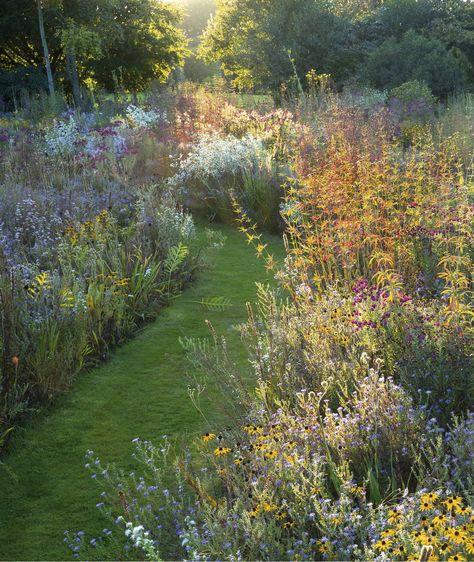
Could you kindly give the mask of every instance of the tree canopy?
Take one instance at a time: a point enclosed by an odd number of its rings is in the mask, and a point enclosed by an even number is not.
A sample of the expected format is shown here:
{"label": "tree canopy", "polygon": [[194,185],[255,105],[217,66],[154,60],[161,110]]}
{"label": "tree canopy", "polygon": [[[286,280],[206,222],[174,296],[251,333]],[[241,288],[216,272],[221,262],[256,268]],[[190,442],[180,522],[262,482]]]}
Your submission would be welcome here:
{"label": "tree canopy", "polygon": [[[400,77],[425,81],[442,96],[465,83],[464,78],[474,81],[474,3],[460,0],[223,0],[218,0],[215,16],[209,23],[203,37],[201,53],[206,60],[219,62],[224,73],[238,89],[276,89],[297,79],[302,80],[310,69],[330,74],[336,86],[359,77],[380,85],[380,81],[374,79],[375,66],[390,61],[393,83],[397,72],[396,58],[408,54],[407,49],[415,49],[406,60],[399,61],[403,68]],[[446,87],[442,88],[432,68],[423,70],[417,59],[417,52],[429,64],[442,63]]]}
{"label": "tree canopy", "polygon": [[[67,54],[74,53],[74,61],[81,82],[91,81],[101,87],[113,88],[113,73],[119,73],[124,87],[130,89],[141,89],[153,80],[164,80],[173,68],[181,64],[187,51],[187,41],[184,33],[179,26],[183,12],[173,4],[158,0],[41,0],[46,38],[49,47],[50,61],[56,81],[68,83]],[[0,8],[0,72],[4,76],[13,73],[23,77],[23,82],[32,81],[33,75],[39,85],[44,61],[37,16],[37,4],[35,0],[2,0]]]}

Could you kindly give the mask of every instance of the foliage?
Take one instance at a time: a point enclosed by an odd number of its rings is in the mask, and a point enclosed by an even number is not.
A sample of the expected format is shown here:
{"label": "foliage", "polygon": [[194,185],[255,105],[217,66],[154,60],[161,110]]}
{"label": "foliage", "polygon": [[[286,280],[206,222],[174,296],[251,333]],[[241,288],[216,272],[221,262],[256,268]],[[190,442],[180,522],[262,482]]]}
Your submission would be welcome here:
{"label": "foliage", "polygon": [[[198,260],[193,250],[194,227],[192,219],[163,187],[144,185],[133,171],[134,152],[132,144],[161,132],[156,126],[165,126],[163,111],[127,106],[127,120],[121,119],[102,127],[94,127],[96,115],[70,112],[49,124],[42,130],[7,130],[7,149],[2,152],[4,180],[0,221],[1,258],[2,332],[0,337],[2,366],[1,387],[1,409],[2,435],[25,411],[51,401],[57,394],[66,390],[80,370],[106,358],[111,348],[133,335],[143,324],[155,318],[159,311],[189,281]],[[54,185],[55,177],[49,170],[58,169],[60,182]],[[135,183],[126,186],[124,179],[133,177]]]}
{"label": "foliage", "polygon": [[[128,89],[142,89],[153,80],[164,81],[173,69],[181,64],[186,53],[186,41],[183,33],[178,27],[182,15],[178,8],[167,3],[144,0],[100,0],[100,2],[68,0],[50,3],[44,6],[46,35],[49,46],[52,70],[56,80],[67,89],[74,88],[70,66],[72,53],[75,67],[72,72],[77,72],[82,86],[93,84],[113,90],[114,82],[113,74],[120,75],[121,86]],[[14,1],[6,0],[2,5],[0,13],[0,68],[4,71],[20,72],[22,67],[42,67],[43,61],[37,22],[36,3],[29,0]],[[0,94],[10,98],[12,93],[5,89]]]}
{"label": "foliage", "polygon": [[350,73],[354,57],[350,43],[350,35],[346,21],[333,15],[322,3],[311,0],[305,1],[280,0],[276,3],[263,0],[257,2],[248,0],[244,2],[218,2],[215,18],[211,20],[203,37],[202,52],[206,60],[219,61],[225,74],[229,76],[236,87],[250,89],[255,88],[268,87],[275,92],[284,84],[293,89],[297,78],[302,79],[310,69],[315,68],[322,72],[330,73],[337,79],[343,78]]}
{"label": "foliage", "polygon": [[393,89],[406,82],[415,80],[426,82],[436,96],[445,97],[451,92],[461,90],[465,85],[464,71],[456,58],[439,40],[426,38],[414,31],[408,31],[399,39],[389,38],[371,53],[368,57],[362,72],[367,81],[375,87]]}

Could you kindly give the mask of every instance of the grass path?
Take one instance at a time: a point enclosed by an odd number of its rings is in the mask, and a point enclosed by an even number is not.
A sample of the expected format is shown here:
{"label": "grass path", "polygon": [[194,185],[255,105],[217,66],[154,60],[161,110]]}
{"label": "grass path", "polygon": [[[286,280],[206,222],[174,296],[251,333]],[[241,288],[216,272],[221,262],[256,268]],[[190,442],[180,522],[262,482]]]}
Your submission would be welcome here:
{"label": "grass path", "polygon": [[[241,234],[228,227],[219,227],[227,237],[225,247],[216,253],[211,268],[203,270],[191,286],[149,326],[134,339],[117,350],[106,364],[79,377],[70,392],[59,400],[47,414],[35,418],[31,426],[16,434],[12,451],[3,459],[16,476],[15,482],[0,468],[0,560],[55,560],[70,559],[70,554],[62,541],[64,529],[81,530],[93,533],[107,526],[95,506],[98,500],[98,491],[84,466],[84,453],[90,447],[105,461],[126,463],[132,450],[131,440],[137,436],[153,440],[164,434],[176,436],[197,431],[203,427],[203,421],[191,403],[187,393],[188,380],[186,372],[189,368],[178,340],[180,336],[204,337],[209,335],[204,320],[210,319],[218,332],[227,337],[235,359],[243,367],[247,365],[245,352],[234,326],[246,319],[245,302],[255,299],[255,282],[267,280],[263,261],[257,259]],[[217,295],[229,297],[234,305],[223,312],[209,312],[194,301]],[[265,237],[277,258],[282,256],[282,245],[276,237]]]}

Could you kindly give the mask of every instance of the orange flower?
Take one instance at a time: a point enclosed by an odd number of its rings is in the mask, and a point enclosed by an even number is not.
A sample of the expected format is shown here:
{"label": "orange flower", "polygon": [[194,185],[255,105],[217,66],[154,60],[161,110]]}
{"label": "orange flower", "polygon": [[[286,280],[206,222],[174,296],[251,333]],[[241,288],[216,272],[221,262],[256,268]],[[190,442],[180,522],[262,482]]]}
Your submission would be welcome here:
{"label": "orange flower", "polygon": [[16,355],[14,355],[11,359],[12,364],[16,367],[17,367],[20,361],[19,357]]}

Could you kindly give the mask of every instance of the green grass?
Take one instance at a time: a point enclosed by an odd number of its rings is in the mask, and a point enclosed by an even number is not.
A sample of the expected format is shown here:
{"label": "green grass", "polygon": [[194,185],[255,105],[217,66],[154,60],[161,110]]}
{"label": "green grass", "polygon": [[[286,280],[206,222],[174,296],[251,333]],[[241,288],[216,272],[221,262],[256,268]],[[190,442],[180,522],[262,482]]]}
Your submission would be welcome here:
{"label": "green grass", "polygon": [[[200,272],[194,282],[172,305],[165,309],[155,323],[147,327],[134,339],[117,350],[106,364],[81,375],[67,394],[57,401],[50,410],[35,418],[27,428],[16,431],[10,453],[2,459],[15,476],[16,481],[0,468],[0,560],[60,560],[71,556],[62,540],[65,529],[95,533],[108,524],[95,506],[98,501],[98,490],[84,466],[84,452],[90,448],[103,460],[127,465],[132,451],[131,439],[138,437],[154,440],[165,434],[171,437],[189,436],[203,429],[205,423],[188,398],[189,366],[178,340],[180,336],[204,337],[210,335],[204,321],[209,319],[220,334],[226,336],[235,361],[244,369],[248,369],[247,357],[235,326],[246,319],[245,302],[255,300],[255,282],[268,280],[263,261],[255,257],[253,248],[247,245],[243,235],[229,227],[219,226],[227,237],[226,245],[214,255],[211,267]],[[234,305],[222,312],[207,310],[195,301],[218,295],[229,297]],[[277,258],[283,255],[282,243],[275,237],[265,237]]]}

